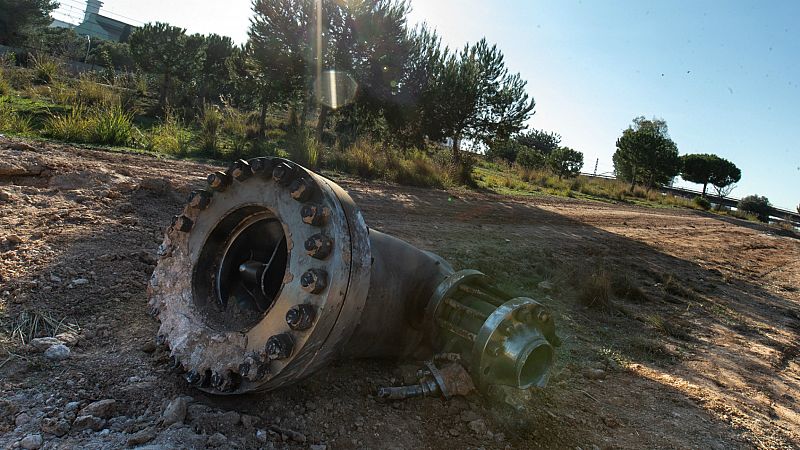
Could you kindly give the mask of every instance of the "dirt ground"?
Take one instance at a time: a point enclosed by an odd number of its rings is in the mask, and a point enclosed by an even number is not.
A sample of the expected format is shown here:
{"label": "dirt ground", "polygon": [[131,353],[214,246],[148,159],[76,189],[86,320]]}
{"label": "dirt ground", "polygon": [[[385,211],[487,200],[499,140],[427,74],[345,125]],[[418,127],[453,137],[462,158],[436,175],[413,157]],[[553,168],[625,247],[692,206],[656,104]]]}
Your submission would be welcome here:
{"label": "dirt ground", "polygon": [[[374,396],[376,387],[400,383],[417,365],[412,361],[340,361],[293,387],[265,394],[218,398],[194,391],[170,367],[168,353],[153,343],[158,323],[147,314],[145,286],[157,261],[156,250],[173,215],[180,211],[190,189],[202,186],[211,165],[0,138],[0,446],[7,448],[314,448],[444,448],[800,448],[800,239],[788,232],[696,211],[646,208],[550,197],[508,198],[488,192],[428,190],[340,179],[360,206],[369,225],[441,254],[458,268],[477,268],[494,277],[504,289],[538,298],[553,308],[562,344],[549,387],[521,394],[500,390],[447,402],[431,398],[384,404]],[[57,334],[71,351],[66,359],[57,360],[30,345],[30,338]]]}

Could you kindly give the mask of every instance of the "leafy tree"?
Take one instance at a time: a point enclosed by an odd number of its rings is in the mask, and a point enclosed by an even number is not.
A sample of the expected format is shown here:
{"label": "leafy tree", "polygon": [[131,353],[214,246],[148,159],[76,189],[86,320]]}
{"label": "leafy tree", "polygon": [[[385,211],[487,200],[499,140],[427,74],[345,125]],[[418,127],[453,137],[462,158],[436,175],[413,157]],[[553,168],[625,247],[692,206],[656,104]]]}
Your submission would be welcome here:
{"label": "leafy tree", "polygon": [[89,62],[96,64],[105,64],[100,55],[106,54],[111,65],[114,69],[126,71],[131,71],[135,68],[135,64],[131,54],[129,43],[122,43],[111,41],[101,40],[97,42],[93,41],[91,53]]}
{"label": "leafy tree", "polygon": [[751,195],[741,199],[737,205],[737,209],[744,212],[756,215],[759,220],[763,222],[768,222],[772,207],[768,199],[765,196]]}
{"label": "leafy tree", "polygon": [[488,149],[486,154],[489,159],[503,159],[510,163],[514,163],[522,150],[530,148],[521,144],[515,139],[509,139],[501,141],[494,142],[490,148]]}
{"label": "leafy tree", "polygon": [[516,163],[521,166],[528,169],[538,169],[544,167],[546,161],[545,157],[539,150],[523,146],[518,153],[516,159]]}
{"label": "leafy tree", "polygon": [[510,75],[505,65],[503,54],[494,46],[489,46],[485,39],[473,45],[468,45],[458,52],[448,54],[435,86],[435,98],[433,122],[438,128],[430,132],[433,139],[444,137],[452,138],[454,159],[459,160],[460,142],[465,138],[491,146],[493,140],[504,140],[524,128],[524,123],[530,116],[535,105],[525,92],[525,83],[518,74]]}
{"label": "leafy tree", "polygon": [[618,177],[631,183],[631,192],[637,184],[642,184],[650,188],[657,185],[665,184],[680,173],[681,164],[676,144],[670,139],[666,122],[662,119],[654,119],[650,120],[638,116],[617,141],[617,149],[613,157],[615,171]]}
{"label": "leafy tree", "polygon": [[705,154],[689,154],[681,157],[682,165],[681,176],[684,180],[703,185],[702,197],[706,196],[707,186],[711,178],[714,163],[715,155]]}
{"label": "leafy tree", "polygon": [[706,196],[707,187],[709,183],[715,186],[719,195],[721,195],[722,189],[740,180],[741,176],[740,170],[731,162],[712,154],[689,154],[681,157],[682,163],[681,177],[685,180],[703,185],[702,197]]}
{"label": "leafy tree", "polygon": [[730,193],[729,188],[735,185],[741,178],[741,171],[734,163],[722,158],[717,158],[714,163],[709,181],[714,187],[719,197],[723,197]]}
{"label": "leafy tree", "polygon": [[190,36],[186,35],[185,29],[164,23],[157,22],[147,24],[135,31],[130,38],[130,49],[133,60],[142,70],[161,76],[161,83],[159,101],[159,109],[164,110],[170,94],[176,82],[188,82],[197,71],[198,65],[202,60],[200,52],[202,45],[202,39],[199,35]]}
{"label": "leafy tree", "polygon": [[40,27],[30,32],[27,41],[30,45],[52,55],[69,59],[83,61],[87,56],[87,52],[89,43],[86,37],[78,35],[73,29],[63,28]]}
{"label": "leafy tree", "polygon": [[199,94],[198,97],[203,100],[218,103],[220,102],[220,97],[230,92],[231,88],[231,79],[228,64],[228,59],[232,56],[234,49],[234,45],[231,38],[222,36],[215,34],[200,37],[202,44],[201,48],[202,60],[198,74],[197,81]]}
{"label": "leafy tree", "polygon": [[525,146],[539,150],[543,155],[548,155],[560,147],[561,137],[558,133],[552,132],[548,132],[541,130],[532,129],[524,133],[521,133],[515,137],[516,140]]}
{"label": "leafy tree", "polygon": [[17,45],[23,43],[31,32],[37,28],[42,27],[46,27],[51,22],[50,13],[58,7],[58,2],[54,0],[0,0],[0,44],[9,45]]}
{"label": "leafy tree", "polygon": [[566,176],[571,177],[578,175],[584,164],[583,157],[583,153],[580,152],[567,147],[560,147],[547,156],[547,161],[548,165],[553,172],[558,175],[560,179]]}

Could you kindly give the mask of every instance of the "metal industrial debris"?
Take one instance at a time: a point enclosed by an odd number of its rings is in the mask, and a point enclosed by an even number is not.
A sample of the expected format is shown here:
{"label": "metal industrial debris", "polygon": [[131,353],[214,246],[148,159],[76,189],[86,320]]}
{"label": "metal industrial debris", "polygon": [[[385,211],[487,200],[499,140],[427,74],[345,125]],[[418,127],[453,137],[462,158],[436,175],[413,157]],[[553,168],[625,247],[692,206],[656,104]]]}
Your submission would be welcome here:
{"label": "metal industrial debris", "polygon": [[280,388],[308,376],[336,358],[407,357],[431,360],[419,374],[419,385],[381,388],[377,395],[391,400],[419,395],[460,395],[476,387],[482,391],[495,384],[523,389],[547,384],[555,346],[559,345],[551,313],[532,298],[511,296],[492,286],[487,276],[475,270],[456,271],[442,258],[389,235],[368,228],[354,200],[336,183],[283,158],[258,158],[234,163],[226,172],[215,172],[208,177],[208,189],[193,192],[182,214],[175,217],[159,250],[160,260],[148,287],[150,311],[161,321],[158,339],[169,346],[174,367],[184,373],[186,380],[205,392],[228,394]]}

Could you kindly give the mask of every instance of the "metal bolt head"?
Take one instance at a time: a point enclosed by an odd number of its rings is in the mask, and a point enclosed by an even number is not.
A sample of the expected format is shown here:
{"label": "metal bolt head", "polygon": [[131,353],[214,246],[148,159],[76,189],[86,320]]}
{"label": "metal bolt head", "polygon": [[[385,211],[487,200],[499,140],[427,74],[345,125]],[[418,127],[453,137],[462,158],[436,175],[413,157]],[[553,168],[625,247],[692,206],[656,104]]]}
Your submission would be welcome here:
{"label": "metal bolt head", "polygon": [[288,186],[296,177],[295,169],[285,162],[280,162],[275,165],[273,170],[272,175],[276,182],[284,186]]}
{"label": "metal bolt head", "polygon": [[537,318],[541,323],[545,323],[549,321],[551,317],[549,313],[548,312],[544,310],[540,310],[538,313]]}
{"label": "metal bolt head", "polygon": [[192,229],[193,225],[193,221],[184,215],[183,215],[173,217],[172,227],[176,230],[182,232],[188,232]]}
{"label": "metal bolt head", "polygon": [[268,178],[272,176],[273,168],[273,162],[272,158],[263,157],[259,157],[248,160],[252,173]]}
{"label": "metal bolt head", "polygon": [[316,204],[304,204],[301,210],[301,216],[304,223],[314,226],[322,226],[326,224],[330,214],[330,209],[324,206]]}
{"label": "metal bolt head", "polygon": [[313,294],[318,294],[324,290],[327,286],[328,275],[326,271],[321,269],[310,269],[301,276],[301,286],[306,291]]}
{"label": "metal bolt head", "polygon": [[329,256],[333,249],[333,240],[329,237],[320,233],[321,234],[316,234],[307,239],[304,244],[305,249],[310,256],[316,259],[324,259]]}
{"label": "metal bolt head", "polygon": [[313,196],[316,185],[312,181],[307,178],[299,178],[293,181],[290,186],[290,193],[293,199],[301,202],[305,202]]}
{"label": "metal bolt head", "polygon": [[189,207],[197,209],[202,210],[206,209],[210,204],[212,196],[211,192],[203,190],[199,190],[195,191],[192,191],[188,199],[188,203]]}
{"label": "metal bolt head", "polygon": [[309,329],[313,324],[316,314],[314,306],[306,304],[302,304],[300,305],[296,305],[289,309],[286,314],[286,321],[290,328],[297,331],[301,331]]}
{"label": "metal bolt head", "polygon": [[219,191],[223,191],[229,186],[231,182],[231,178],[226,174],[218,171],[209,175],[207,179],[209,186],[214,190]]}
{"label": "metal bolt head", "polygon": [[194,370],[190,370],[184,377],[187,382],[188,383],[194,385],[199,383],[202,379],[202,375],[196,371]]}
{"label": "metal bolt head", "polygon": [[278,360],[287,358],[292,355],[294,344],[294,338],[288,333],[283,333],[269,337],[265,350],[269,360]]}
{"label": "metal bolt head", "polygon": [[244,181],[251,177],[253,173],[252,169],[248,162],[240,159],[233,163],[229,172],[231,176],[235,179],[240,182]]}

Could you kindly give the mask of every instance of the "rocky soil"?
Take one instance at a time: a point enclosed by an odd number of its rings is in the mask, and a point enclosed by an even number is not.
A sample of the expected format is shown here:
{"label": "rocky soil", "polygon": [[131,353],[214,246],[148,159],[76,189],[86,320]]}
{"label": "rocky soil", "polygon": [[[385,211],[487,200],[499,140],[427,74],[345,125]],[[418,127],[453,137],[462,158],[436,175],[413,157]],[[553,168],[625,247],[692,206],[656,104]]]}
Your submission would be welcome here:
{"label": "rocky soil", "polygon": [[191,389],[170,366],[168,352],[154,342],[157,324],[147,313],[145,290],[165,228],[190,193],[216,166],[0,137],[0,448],[308,448],[312,449],[369,448],[798,448],[800,424],[800,240],[789,232],[704,213],[542,197],[510,198],[482,192],[426,190],[341,179],[362,209],[369,225],[441,254],[459,268],[472,267],[485,271],[507,289],[542,299],[554,309],[562,345],[550,387],[521,394],[500,389],[447,402],[432,398],[387,403],[375,398],[376,387],[407,382],[419,365],[414,361],[341,361],[295,386],[272,393],[232,397],[213,397]]}

